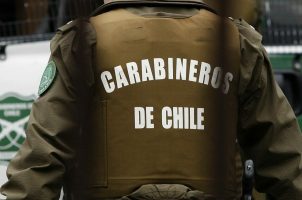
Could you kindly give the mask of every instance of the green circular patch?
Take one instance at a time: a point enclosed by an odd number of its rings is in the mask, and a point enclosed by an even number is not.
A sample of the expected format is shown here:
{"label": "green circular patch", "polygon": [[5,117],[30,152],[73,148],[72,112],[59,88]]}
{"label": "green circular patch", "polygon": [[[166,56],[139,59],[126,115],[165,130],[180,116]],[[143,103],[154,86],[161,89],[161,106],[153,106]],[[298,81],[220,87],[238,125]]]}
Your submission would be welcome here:
{"label": "green circular patch", "polygon": [[52,84],[56,74],[56,66],[54,61],[50,61],[47,66],[42,76],[39,87],[39,90],[38,93],[40,97]]}

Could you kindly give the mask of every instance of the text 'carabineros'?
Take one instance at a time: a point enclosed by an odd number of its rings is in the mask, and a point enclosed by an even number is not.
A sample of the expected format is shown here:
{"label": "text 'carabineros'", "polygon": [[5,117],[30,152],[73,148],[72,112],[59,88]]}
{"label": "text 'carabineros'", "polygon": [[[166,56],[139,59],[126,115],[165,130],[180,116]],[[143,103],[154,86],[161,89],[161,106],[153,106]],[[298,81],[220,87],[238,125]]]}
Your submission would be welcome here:
{"label": "text 'carabineros'", "polygon": [[107,93],[111,93],[118,89],[125,87],[129,85],[136,84],[147,81],[165,80],[177,80],[194,82],[210,86],[215,89],[220,89],[224,94],[228,94],[230,87],[232,81],[234,77],[232,73],[228,72],[223,72],[222,67],[213,67],[208,63],[195,60],[191,59],[191,60],[183,58],[170,58],[166,59],[160,58],[155,58],[151,60],[147,59],[141,60],[141,62],[131,62],[127,63],[123,66],[121,65],[114,67],[112,72],[110,71],[103,71],[100,76],[104,88]]}

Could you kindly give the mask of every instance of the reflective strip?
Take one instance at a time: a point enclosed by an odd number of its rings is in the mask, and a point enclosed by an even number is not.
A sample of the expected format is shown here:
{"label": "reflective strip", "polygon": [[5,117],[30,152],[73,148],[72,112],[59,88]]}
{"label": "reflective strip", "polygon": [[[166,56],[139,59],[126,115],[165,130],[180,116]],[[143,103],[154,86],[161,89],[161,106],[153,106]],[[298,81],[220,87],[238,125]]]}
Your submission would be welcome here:
{"label": "reflective strip", "polygon": [[302,45],[289,45],[287,46],[265,46],[266,51],[270,54],[301,54],[302,52]]}

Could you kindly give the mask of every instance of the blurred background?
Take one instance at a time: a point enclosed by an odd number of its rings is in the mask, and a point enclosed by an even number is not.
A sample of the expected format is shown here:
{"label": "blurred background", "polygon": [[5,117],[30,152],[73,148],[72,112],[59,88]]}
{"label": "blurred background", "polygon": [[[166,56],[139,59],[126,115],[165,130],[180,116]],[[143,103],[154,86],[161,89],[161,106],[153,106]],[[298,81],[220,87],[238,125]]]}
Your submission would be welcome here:
{"label": "blurred background", "polygon": [[[25,138],[25,129],[32,103],[36,99],[38,87],[42,73],[49,59],[49,42],[55,33],[57,28],[76,18],[88,16],[94,9],[103,4],[103,0],[1,0],[0,3],[0,186],[6,181],[5,170],[9,160],[13,157]],[[226,6],[219,5],[220,0],[204,0],[222,14],[236,18],[243,18],[255,27],[263,36],[263,42],[270,58],[277,82],[281,87],[293,108],[298,118],[301,128],[302,124],[302,22],[302,0],[228,0]]]}
{"label": "blurred background", "polygon": [[0,0],[0,36],[2,44],[4,43],[9,44],[19,42],[28,42],[44,40],[49,40],[57,28],[63,25],[69,21],[77,17],[90,15],[88,14],[104,2],[97,0],[27,0]]}

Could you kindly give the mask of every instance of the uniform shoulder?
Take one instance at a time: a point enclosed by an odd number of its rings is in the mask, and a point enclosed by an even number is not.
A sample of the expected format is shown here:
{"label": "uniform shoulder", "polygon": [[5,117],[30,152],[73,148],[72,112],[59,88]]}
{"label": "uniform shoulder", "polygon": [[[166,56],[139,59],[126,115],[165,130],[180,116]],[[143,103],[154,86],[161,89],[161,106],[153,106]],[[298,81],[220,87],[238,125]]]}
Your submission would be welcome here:
{"label": "uniform shoulder", "polygon": [[51,51],[53,52],[62,44],[62,40],[66,40],[67,37],[70,37],[70,34],[66,34],[72,32],[72,30],[75,30],[77,26],[78,22],[74,21],[71,21],[66,24],[58,28],[54,36],[51,40],[50,45]]}
{"label": "uniform shoulder", "polygon": [[[94,62],[93,58],[94,54],[94,50],[96,41],[96,35],[94,29],[88,20],[81,19],[70,22],[63,26],[57,29],[57,31],[50,43],[51,53],[51,59],[55,64],[56,69],[63,79],[64,82],[72,88],[74,84],[76,84],[75,80],[83,80],[82,83],[85,83],[90,86],[94,83],[94,78],[93,74]],[[78,75],[81,74],[81,77]]]}
{"label": "uniform shoulder", "polygon": [[261,75],[265,66],[264,61],[265,63],[267,59],[265,55],[265,50],[262,44],[262,35],[257,32],[253,27],[243,20],[242,19],[236,20],[232,20],[238,29],[239,33],[240,46],[241,52],[240,78],[239,89],[239,94],[241,98],[245,98],[244,96],[248,90],[253,90],[250,88],[258,88],[261,80],[262,82],[262,78],[259,78]]}
{"label": "uniform shoulder", "polygon": [[[51,43],[51,51],[55,51],[59,46],[73,45],[76,42],[81,40],[83,36],[86,38],[93,38],[94,36],[94,31],[88,19],[77,19],[72,21],[71,21],[64,25],[58,28],[54,37],[52,38]],[[79,38],[77,39],[75,41],[75,38]]]}
{"label": "uniform shoulder", "polygon": [[65,33],[73,29],[74,28],[76,28],[79,23],[78,20],[72,20],[74,21],[70,21],[64,25],[58,28],[57,32],[64,33]]}
{"label": "uniform shoulder", "polygon": [[242,36],[252,43],[253,44],[261,47],[262,35],[256,31],[254,27],[247,23],[245,20],[241,19],[231,19],[238,29],[241,36]]}

